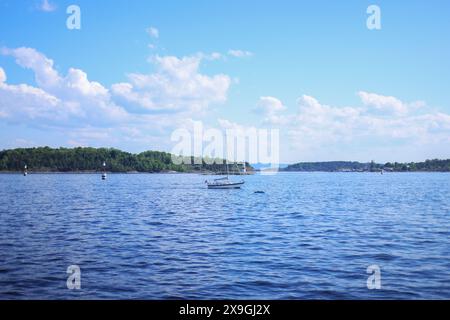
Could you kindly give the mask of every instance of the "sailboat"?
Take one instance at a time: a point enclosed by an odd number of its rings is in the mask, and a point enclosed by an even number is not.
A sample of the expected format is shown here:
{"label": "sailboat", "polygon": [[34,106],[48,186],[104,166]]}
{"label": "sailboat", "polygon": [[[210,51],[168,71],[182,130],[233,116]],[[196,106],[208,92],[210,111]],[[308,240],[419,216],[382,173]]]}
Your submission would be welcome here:
{"label": "sailboat", "polygon": [[242,180],[238,182],[235,182],[229,179],[229,174],[228,165],[226,161],[226,165],[227,173],[226,177],[215,179],[211,182],[210,182],[206,180],[205,182],[207,185],[209,190],[210,189],[238,189],[242,188],[240,187],[246,182]]}
{"label": "sailboat", "polygon": [[24,168],[23,175],[26,176],[28,175],[27,166],[25,163]]}

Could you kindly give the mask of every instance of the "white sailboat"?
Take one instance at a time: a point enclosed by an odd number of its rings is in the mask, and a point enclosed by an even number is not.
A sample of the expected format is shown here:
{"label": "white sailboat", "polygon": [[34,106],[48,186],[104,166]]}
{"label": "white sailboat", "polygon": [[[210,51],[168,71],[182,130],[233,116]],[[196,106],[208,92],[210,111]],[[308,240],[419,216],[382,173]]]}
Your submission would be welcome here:
{"label": "white sailboat", "polygon": [[226,161],[227,176],[222,178],[215,179],[211,182],[209,181],[205,181],[208,187],[208,189],[239,189],[246,182],[243,180],[236,182],[235,182],[229,179],[229,174],[228,165]]}
{"label": "white sailboat", "polygon": [[25,163],[24,168],[23,175],[26,176],[28,175],[27,166]]}

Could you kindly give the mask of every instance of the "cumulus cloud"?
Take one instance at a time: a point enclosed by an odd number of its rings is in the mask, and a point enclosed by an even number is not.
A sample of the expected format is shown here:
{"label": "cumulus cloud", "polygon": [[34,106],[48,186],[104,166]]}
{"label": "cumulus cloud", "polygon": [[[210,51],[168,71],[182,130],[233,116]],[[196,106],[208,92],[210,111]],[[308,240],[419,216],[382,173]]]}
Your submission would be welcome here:
{"label": "cumulus cloud", "polygon": [[286,109],[285,107],[279,99],[269,96],[264,96],[259,98],[258,108],[263,110],[262,111],[266,114],[274,114],[278,112],[284,111]]}
{"label": "cumulus cloud", "polygon": [[104,99],[108,99],[108,90],[99,83],[94,81],[89,81],[86,73],[80,69],[70,68],[66,76],[62,76],[54,68],[54,64],[53,60],[49,59],[43,54],[32,48],[23,48],[12,49],[4,48],[1,53],[14,57],[16,59],[16,63],[22,67],[33,71],[35,75],[35,80],[39,88],[44,90],[49,93],[67,98],[87,97]]}
{"label": "cumulus cloud", "polygon": [[365,106],[374,108],[380,111],[385,112],[389,114],[394,113],[398,115],[402,115],[406,114],[413,109],[419,108],[424,106],[426,104],[422,101],[417,101],[410,103],[406,103],[392,96],[387,96],[361,91],[358,94],[358,95]]}
{"label": "cumulus cloud", "polygon": [[[149,61],[155,69],[151,74],[133,73],[127,75],[127,81],[107,87],[99,82],[91,80],[85,71],[75,68],[59,73],[53,61],[35,49],[22,47],[13,49],[5,48],[0,49],[1,54],[12,57],[20,67],[31,70],[34,74],[35,84],[10,84],[5,70],[0,67],[0,118],[5,122],[44,128],[55,134],[68,137],[73,145],[109,144],[119,142],[142,149],[166,147],[170,133],[174,128],[191,126],[195,112],[207,110],[212,105],[226,102],[231,82],[230,76],[223,74],[208,75],[200,72],[202,61],[224,58],[220,53],[198,54],[182,57],[153,55]],[[361,106],[339,106],[323,104],[313,96],[303,95],[297,99],[297,109],[288,109],[278,98],[271,96],[260,96],[255,110],[261,115],[263,124],[281,128],[284,133],[282,143],[288,154],[294,155],[293,161],[342,159],[344,155],[361,153],[364,158],[369,151],[392,144],[392,150],[399,150],[399,146],[419,149],[435,145],[439,150],[450,149],[450,114],[434,111],[421,101],[405,102],[395,97],[360,91]],[[219,124],[222,129],[254,129],[219,118]]]}
{"label": "cumulus cloud", "polygon": [[34,84],[8,84],[5,70],[0,67],[0,118],[11,124],[21,124],[36,128],[42,128],[62,137],[67,136],[73,144],[90,145],[97,143],[125,142],[129,145],[145,145],[150,148],[148,143],[168,145],[160,142],[169,137],[173,129],[186,124],[196,110],[205,111],[212,103],[222,103],[226,101],[231,81],[227,75],[219,74],[210,76],[200,73],[200,65],[205,56],[199,54],[180,58],[173,56],[154,56],[149,60],[155,68],[155,72],[148,74],[133,73],[128,75],[129,81],[115,84],[108,88],[99,82],[90,80],[87,73],[77,68],[70,68],[65,72],[59,72],[54,66],[54,62],[42,53],[32,48],[0,48],[0,54],[14,58],[18,66],[32,71],[35,79]]}
{"label": "cumulus cloud", "polygon": [[257,113],[261,113],[264,117],[264,124],[278,125],[282,124],[285,120],[285,116],[284,118],[280,113],[286,110],[286,108],[280,100],[274,97],[267,96],[260,97],[257,106],[254,110]]}
{"label": "cumulus cloud", "polygon": [[54,67],[54,62],[43,54],[32,48],[23,47],[14,49],[3,48],[0,53],[14,58],[19,66],[34,71],[36,87],[24,84],[18,85],[6,85],[6,74],[2,68],[0,73],[1,93],[2,97],[1,110],[3,116],[18,117],[22,114],[24,119],[28,117],[52,119],[60,122],[62,118],[69,119],[78,118],[88,123],[96,121],[100,123],[129,121],[137,113],[141,114],[156,112],[161,113],[190,112],[203,110],[214,103],[222,103],[226,101],[231,81],[227,75],[221,74],[210,76],[202,74],[199,70],[203,55],[197,55],[180,58],[173,56],[154,56],[149,60],[155,67],[155,72],[150,74],[133,73],[128,75],[129,82],[113,84],[110,90],[98,82],[89,80],[88,75],[82,69],[70,68],[65,75],[60,74]]}
{"label": "cumulus cloud", "polygon": [[357,108],[345,107],[335,107],[321,104],[315,97],[304,95],[297,99],[298,108],[295,114],[280,115],[282,123],[287,132],[291,147],[298,152],[312,152],[321,145],[327,146],[342,141],[348,141],[353,138],[353,134],[357,133],[356,127],[360,125],[357,119],[360,117],[361,110]]}
{"label": "cumulus cloud", "polygon": [[47,93],[44,90],[23,84],[17,85],[9,85],[5,83],[0,83],[0,113],[3,118],[8,118],[14,121],[18,121],[21,119],[35,119],[44,118],[57,120],[61,120],[61,102],[58,98]]}
{"label": "cumulus cloud", "polygon": [[0,84],[6,81],[7,79],[5,71],[4,72],[3,68],[0,67]]}
{"label": "cumulus cloud", "polygon": [[299,115],[302,116],[311,115],[316,117],[317,121],[324,120],[330,118],[337,118],[348,119],[360,116],[362,110],[358,108],[348,107],[334,107],[322,104],[315,98],[311,96],[306,95],[302,95],[297,101],[299,108]]}
{"label": "cumulus cloud", "polygon": [[228,51],[228,55],[229,55],[233,57],[241,58],[253,56],[253,53],[249,51],[241,50],[232,49]]}
{"label": "cumulus cloud", "polygon": [[37,88],[26,84],[12,85],[3,82],[0,87],[0,94],[1,100],[0,111],[8,116],[11,121],[23,121],[27,119],[41,120],[40,124],[65,125],[69,124],[73,125],[76,121],[84,123],[94,122],[100,125],[110,122],[122,121],[128,116],[125,110],[112,101],[108,90],[99,83],[88,79],[87,74],[82,70],[70,68],[65,76],[60,75],[53,67],[54,63],[43,54],[32,48],[22,48],[12,49],[4,48],[1,53],[15,58],[18,65],[34,72]]}
{"label": "cumulus cloud", "polygon": [[[278,127],[283,130],[285,139],[284,143],[285,153],[297,156],[293,161],[306,160],[318,160],[347,159],[348,154],[359,155],[377,150],[379,154],[384,150],[391,150],[385,152],[384,157],[394,154],[393,150],[399,150],[403,148],[422,148],[426,146],[434,145],[440,148],[445,145],[450,147],[450,115],[429,110],[424,102],[406,103],[395,97],[387,97],[376,94],[360,92],[363,107],[337,106],[332,106],[320,103],[316,98],[304,94],[297,99],[298,111],[289,113],[287,109],[283,110],[278,99],[265,99],[267,112],[264,114],[263,123]],[[380,113],[373,112],[373,108],[385,111]],[[416,110],[420,107],[420,113]]]}
{"label": "cumulus cloud", "polygon": [[199,67],[203,57],[199,55],[180,58],[173,56],[154,56],[149,60],[156,67],[156,72],[152,74],[145,74],[133,73],[128,75],[129,82],[119,83],[112,86],[112,92],[122,103],[149,111],[198,111],[203,109],[214,103],[222,103],[226,101],[227,97],[227,93],[231,83],[231,80],[229,76],[222,74],[211,76],[204,75],[199,72]]}
{"label": "cumulus cloud", "polygon": [[2,54],[11,56],[15,58],[18,65],[24,68],[33,70],[35,75],[35,79],[37,83],[40,87],[48,88],[56,86],[61,79],[60,78],[57,72],[53,67],[54,63],[53,60],[49,59],[44,55],[36,50],[32,48],[21,47],[16,49],[2,48],[1,51]]}

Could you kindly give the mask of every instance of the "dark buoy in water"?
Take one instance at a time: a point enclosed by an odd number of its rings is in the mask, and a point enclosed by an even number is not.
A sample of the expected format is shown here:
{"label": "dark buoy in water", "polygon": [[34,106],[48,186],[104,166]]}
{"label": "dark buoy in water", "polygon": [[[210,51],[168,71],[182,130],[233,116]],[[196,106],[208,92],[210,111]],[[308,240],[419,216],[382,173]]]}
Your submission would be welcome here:
{"label": "dark buoy in water", "polygon": [[106,172],[106,164],[104,160],[103,164],[102,179],[102,180],[106,180],[107,175]]}

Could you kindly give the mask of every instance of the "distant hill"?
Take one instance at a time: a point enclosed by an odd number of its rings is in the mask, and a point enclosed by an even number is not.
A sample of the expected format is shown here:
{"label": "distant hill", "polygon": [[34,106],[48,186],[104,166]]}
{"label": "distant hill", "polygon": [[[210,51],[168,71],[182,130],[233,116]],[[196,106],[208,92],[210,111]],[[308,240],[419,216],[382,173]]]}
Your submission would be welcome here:
{"label": "distant hill", "polygon": [[384,168],[390,169],[394,171],[427,171],[446,172],[450,172],[450,159],[442,160],[436,159],[431,160],[427,160],[423,162],[419,162],[415,163],[414,162],[408,163],[385,163]]}
{"label": "distant hill", "polygon": [[[111,148],[58,148],[40,147],[38,148],[20,148],[0,151],[0,171],[7,172],[13,172],[22,171],[26,163],[30,172],[93,172],[102,170],[102,161],[106,161],[106,170],[112,172],[164,172],[168,171],[185,172],[200,172],[223,173],[227,170],[221,159],[216,159],[216,164],[206,164],[205,159],[195,158],[197,164],[184,164],[180,165],[174,164],[170,153],[155,151],[150,151],[134,154]],[[331,172],[378,171],[382,170],[399,172],[410,171],[429,171],[450,172],[450,159],[446,160],[434,159],[416,163],[392,163],[380,164],[373,162],[365,163],[346,161],[314,162],[304,162],[288,165],[281,165],[279,170],[288,172],[301,171],[307,172],[318,171]],[[249,173],[255,169],[263,169],[267,165],[257,164],[253,166],[246,163],[246,168]],[[236,173],[242,170],[242,165],[229,165],[230,174]],[[191,156],[186,160],[193,160]],[[191,161],[184,162],[193,163]]]}
{"label": "distant hill", "polygon": [[[204,159],[196,158],[198,164],[187,164],[177,165],[172,162],[172,155],[169,153],[154,151],[148,151],[137,154],[134,154],[111,148],[58,148],[41,147],[37,148],[22,148],[0,151],[0,171],[22,171],[26,164],[29,171],[42,172],[81,172],[98,171],[102,169],[103,160],[106,162],[106,170],[112,172],[161,172],[165,171],[188,172],[210,172],[217,173],[226,171],[226,167],[221,160],[216,161],[216,164],[206,164]],[[239,170],[237,166],[229,166],[230,174]],[[251,171],[252,167],[247,164],[247,170]],[[189,157],[186,159],[190,160],[193,158]]]}
{"label": "distant hill", "polygon": [[416,171],[427,171],[450,172],[450,159],[446,160],[440,160],[436,159],[434,160],[427,160],[424,162],[413,163],[415,162],[405,163],[393,163],[379,164],[374,162],[366,163],[343,161],[317,162],[303,162],[290,165],[280,171],[303,172],[311,172],[315,171],[332,172],[349,172],[372,171],[379,171],[381,170],[397,172]]}
{"label": "distant hill", "polygon": [[[343,161],[331,161],[329,162],[303,162],[290,165],[281,170],[284,171],[305,171],[309,172],[316,171],[332,172],[339,171],[364,171],[370,169],[370,163],[366,163]],[[380,165],[373,164],[373,167],[378,166],[382,166]]]}

